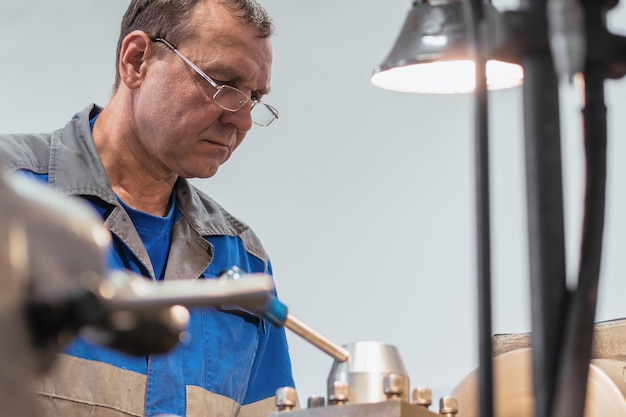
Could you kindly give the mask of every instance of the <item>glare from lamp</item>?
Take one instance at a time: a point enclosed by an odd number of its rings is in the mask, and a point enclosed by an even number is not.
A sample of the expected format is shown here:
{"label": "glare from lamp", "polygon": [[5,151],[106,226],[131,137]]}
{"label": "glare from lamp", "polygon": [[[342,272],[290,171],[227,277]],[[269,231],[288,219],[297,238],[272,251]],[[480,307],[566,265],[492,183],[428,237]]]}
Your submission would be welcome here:
{"label": "glare from lamp", "polygon": [[[432,94],[468,93],[475,90],[475,71],[474,62],[470,60],[457,60],[455,61],[440,61],[401,66],[377,72],[371,77],[372,84],[377,87],[393,91]],[[486,67],[487,83],[490,90],[510,88],[523,84],[523,70],[521,66],[516,64],[493,60],[489,60]]]}

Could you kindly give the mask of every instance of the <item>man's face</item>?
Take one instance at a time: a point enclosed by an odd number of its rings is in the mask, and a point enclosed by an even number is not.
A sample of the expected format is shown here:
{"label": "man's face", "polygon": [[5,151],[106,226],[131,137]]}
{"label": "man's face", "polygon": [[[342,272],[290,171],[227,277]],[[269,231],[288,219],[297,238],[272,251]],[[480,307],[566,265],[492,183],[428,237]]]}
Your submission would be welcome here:
{"label": "man's face", "polygon": [[[215,174],[221,164],[225,162],[239,145],[252,125],[249,104],[236,112],[225,111],[212,101],[212,97],[217,91],[172,51],[166,50],[161,58],[153,57],[148,60],[146,75],[139,88],[134,90],[133,101],[134,125],[142,160],[165,175],[173,173],[183,177],[209,177]],[[257,31],[235,20],[228,9],[211,1],[204,1],[197,6],[193,13],[191,21],[194,35],[176,46],[178,50],[186,56],[217,83],[231,85],[243,91],[246,95],[258,98],[268,91],[271,71],[272,51],[270,39],[259,38]],[[152,43],[152,48],[168,48],[161,43]]]}

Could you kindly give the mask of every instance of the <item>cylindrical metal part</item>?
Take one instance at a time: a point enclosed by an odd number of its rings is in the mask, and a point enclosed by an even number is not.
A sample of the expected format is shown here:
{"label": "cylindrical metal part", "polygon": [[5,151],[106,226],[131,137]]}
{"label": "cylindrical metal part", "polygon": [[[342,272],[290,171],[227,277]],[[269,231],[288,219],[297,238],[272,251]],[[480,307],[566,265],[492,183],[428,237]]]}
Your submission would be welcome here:
{"label": "cylindrical metal part", "polygon": [[422,406],[427,409],[432,403],[432,392],[431,388],[427,387],[417,387],[413,389],[412,396],[412,402],[413,404]]}
{"label": "cylindrical metal part", "polygon": [[384,383],[385,377],[396,373],[394,385],[402,385],[401,393],[398,398],[408,402],[410,392],[408,375],[398,351],[395,346],[373,341],[351,343],[344,346],[347,350],[349,355],[349,360],[344,362],[335,362],[330,372],[327,383],[329,394],[336,382],[342,382],[349,385],[349,400],[350,404],[365,403],[373,403],[385,401],[389,398],[385,393]]}
{"label": "cylindrical metal part", "polygon": [[406,380],[406,376],[394,373],[385,376],[383,380],[383,391],[388,399],[400,399],[404,391],[404,387]]}
{"label": "cylindrical metal part", "polygon": [[341,381],[335,381],[328,389],[328,394],[329,404],[334,405],[342,405],[349,401],[349,387],[348,383]]}
{"label": "cylindrical metal part", "polygon": [[326,405],[325,401],[325,397],[321,396],[310,396],[307,401],[307,408],[312,408],[323,407]]}
{"label": "cylindrical metal part", "polygon": [[280,411],[288,411],[292,410],[296,406],[298,401],[297,394],[295,388],[286,386],[288,387],[281,387],[276,390],[276,397],[275,401],[276,405]]}
{"label": "cylindrical metal part", "polygon": [[456,398],[451,396],[445,396],[440,399],[440,409],[439,414],[447,417],[451,417],[455,416],[458,412],[458,404]]}
{"label": "cylindrical metal part", "polygon": [[348,360],[349,352],[344,348],[334,343],[323,336],[290,314],[287,314],[287,317],[285,321],[284,326],[300,336],[332,357],[337,361],[342,362]]}

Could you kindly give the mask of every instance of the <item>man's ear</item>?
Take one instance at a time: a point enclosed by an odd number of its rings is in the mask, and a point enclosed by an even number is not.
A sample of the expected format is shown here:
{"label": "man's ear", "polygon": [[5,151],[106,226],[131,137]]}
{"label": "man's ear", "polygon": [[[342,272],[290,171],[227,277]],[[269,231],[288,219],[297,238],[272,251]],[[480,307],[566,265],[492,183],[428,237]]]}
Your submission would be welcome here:
{"label": "man's ear", "polygon": [[140,30],[136,30],[127,35],[123,40],[121,45],[119,66],[120,80],[130,89],[138,87],[145,76],[147,69],[147,59],[152,53],[152,42],[146,33]]}

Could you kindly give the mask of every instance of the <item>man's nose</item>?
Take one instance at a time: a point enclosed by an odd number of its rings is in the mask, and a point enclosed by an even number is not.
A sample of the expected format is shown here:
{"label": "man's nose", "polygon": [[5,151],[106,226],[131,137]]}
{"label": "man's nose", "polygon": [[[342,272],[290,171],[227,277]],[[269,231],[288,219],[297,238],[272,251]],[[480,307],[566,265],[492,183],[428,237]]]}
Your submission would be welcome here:
{"label": "man's nose", "polygon": [[246,132],[250,130],[252,126],[251,108],[248,103],[239,110],[234,112],[224,110],[221,116],[220,121],[224,124],[230,124],[234,126],[238,131],[242,131]]}

